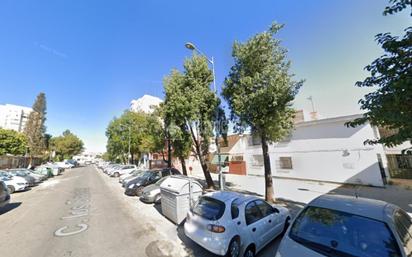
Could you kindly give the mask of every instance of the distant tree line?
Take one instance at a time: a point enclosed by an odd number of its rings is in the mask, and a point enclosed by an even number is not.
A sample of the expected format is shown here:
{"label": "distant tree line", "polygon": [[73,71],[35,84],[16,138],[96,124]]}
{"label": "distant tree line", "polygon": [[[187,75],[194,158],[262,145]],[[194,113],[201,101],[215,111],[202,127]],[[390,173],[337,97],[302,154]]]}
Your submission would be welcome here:
{"label": "distant tree line", "polygon": [[46,120],[46,97],[44,93],[41,93],[37,96],[32,108],[34,110],[30,113],[23,132],[21,133],[13,130],[3,129],[0,128],[0,155],[4,155],[8,154],[15,155],[27,155],[31,160],[35,157],[39,157],[48,160],[52,159],[59,160],[67,159],[82,152],[84,148],[84,145],[81,139],[68,130],[63,132],[62,136],[53,137],[52,135],[46,133],[46,128],[45,124]]}

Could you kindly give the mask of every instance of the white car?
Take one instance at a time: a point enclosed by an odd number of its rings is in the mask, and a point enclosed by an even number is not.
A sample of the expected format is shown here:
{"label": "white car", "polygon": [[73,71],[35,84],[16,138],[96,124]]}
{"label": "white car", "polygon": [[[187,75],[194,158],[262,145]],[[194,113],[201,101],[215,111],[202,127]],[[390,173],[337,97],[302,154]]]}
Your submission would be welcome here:
{"label": "white car", "polygon": [[53,163],[48,163],[41,166],[47,167],[52,169],[53,176],[56,176],[60,174],[64,171],[64,168],[60,167],[57,165]]}
{"label": "white car", "polygon": [[21,177],[15,176],[1,176],[0,179],[1,180],[5,183],[10,193],[19,192],[17,191],[22,191],[26,190],[29,186],[29,185],[25,179]]}
{"label": "white car", "polygon": [[122,166],[117,169],[113,170],[109,173],[108,174],[112,177],[117,177],[121,176],[125,174],[127,174],[137,169],[137,166],[135,165],[126,165]]}
{"label": "white car", "polygon": [[255,256],[262,248],[284,232],[287,228],[289,223],[290,217],[289,211],[285,207],[271,205],[263,200],[253,196],[249,196],[233,192],[221,191],[206,194],[200,197],[198,201],[188,213],[184,227],[185,235],[207,250],[217,255],[237,257],[241,255],[247,257]]}
{"label": "white car", "polygon": [[59,167],[65,169],[70,169],[74,167],[74,165],[65,161],[61,162],[56,162],[55,164]]}

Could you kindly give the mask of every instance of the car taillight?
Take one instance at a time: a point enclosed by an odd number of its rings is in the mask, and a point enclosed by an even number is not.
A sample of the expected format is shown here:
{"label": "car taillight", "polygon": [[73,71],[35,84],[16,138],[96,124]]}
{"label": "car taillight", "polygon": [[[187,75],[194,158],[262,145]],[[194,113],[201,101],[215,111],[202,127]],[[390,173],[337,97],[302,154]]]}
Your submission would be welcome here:
{"label": "car taillight", "polygon": [[221,233],[225,232],[225,227],[217,225],[209,224],[207,227],[208,230],[215,233]]}

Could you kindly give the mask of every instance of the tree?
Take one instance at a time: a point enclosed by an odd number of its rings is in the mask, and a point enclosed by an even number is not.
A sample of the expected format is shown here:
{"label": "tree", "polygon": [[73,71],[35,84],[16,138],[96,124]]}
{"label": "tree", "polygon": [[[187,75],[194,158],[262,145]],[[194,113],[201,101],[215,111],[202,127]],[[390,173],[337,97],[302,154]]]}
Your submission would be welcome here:
{"label": "tree", "polygon": [[[211,137],[213,136],[213,126],[215,119],[215,112],[219,105],[219,100],[209,86],[213,80],[212,71],[209,69],[206,58],[194,54],[191,59],[186,59],[184,63],[184,72],[182,73],[177,70],[173,70],[170,75],[165,78],[164,82],[165,96],[164,106],[165,123],[175,124],[180,130],[185,141],[189,134],[193,150],[197,157],[201,165],[206,181],[208,187],[213,188],[214,184],[208,167],[206,161]],[[185,145],[182,147],[183,153],[187,150]]]}
{"label": "tree", "polygon": [[290,61],[286,60],[287,51],[280,46],[280,41],[273,36],[284,26],[274,23],[269,30],[254,36],[245,43],[234,42],[233,49],[234,64],[229,74],[225,80],[223,90],[223,95],[229,104],[231,112],[231,118],[235,125],[235,131],[241,132],[248,127],[251,129],[252,133],[260,137],[263,155],[265,175],[265,184],[266,188],[265,193],[266,200],[273,201],[273,186],[270,161],[268,150],[268,144],[280,140],[289,134],[293,126],[294,111],[291,106],[292,102],[303,82],[302,80],[297,82],[292,80],[293,75],[289,73]]}
{"label": "tree", "polygon": [[[381,45],[385,53],[370,64],[364,68],[371,73],[364,81],[358,81],[355,85],[359,87],[363,87],[376,88],[376,90],[367,94],[359,101],[362,110],[366,110],[362,117],[347,123],[348,126],[355,127],[364,124],[368,122],[373,125],[386,128],[394,132],[393,134],[377,139],[369,139],[365,143],[374,144],[381,143],[389,147],[395,146],[401,144],[406,141],[411,141],[412,135],[412,27],[405,28],[405,35],[402,37],[393,36],[389,33],[378,34],[375,38],[379,45]],[[408,7],[412,8],[412,1],[408,0],[390,0],[391,5],[385,8],[383,14],[386,15],[399,12]]]}
{"label": "tree", "polygon": [[107,155],[112,160],[120,159],[124,163],[128,162],[129,142],[129,134],[130,136],[130,144],[131,162],[135,162],[135,160],[140,158],[143,153],[148,153],[163,150],[164,144],[162,136],[162,126],[158,117],[150,114],[146,114],[142,112],[137,112],[125,111],[119,118],[115,118],[110,122],[108,127],[106,130],[106,136],[108,137],[107,146]]}
{"label": "tree", "polygon": [[38,156],[42,155],[46,149],[45,142],[45,136],[46,128],[45,124],[46,118],[46,98],[44,93],[40,93],[37,97],[32,107],[33,111],[29,115],[28,119],[26,123],[24,133],[28,140],[29,151],[30,157],[30,166],[31,162],[33,156]]}
{"label": "tree", "polygon": [[9,130],[0,128],[0,156],[3,155],[7,154],[18,155],[24,155],[27,149],[27,140],[26,136],[22,133],[17,132],[13,130]]}
{"label": "tree", "polygon": [[64,159],[70,159],[75,155],[79,154],[84,150],[84,146],[83,141],[74,134],[69,130],[65,130],[62,134],[61,136],[56,137],[52,137],[50,140],[50,146],[51,150],[55,151],[56,157],[60,161]]}

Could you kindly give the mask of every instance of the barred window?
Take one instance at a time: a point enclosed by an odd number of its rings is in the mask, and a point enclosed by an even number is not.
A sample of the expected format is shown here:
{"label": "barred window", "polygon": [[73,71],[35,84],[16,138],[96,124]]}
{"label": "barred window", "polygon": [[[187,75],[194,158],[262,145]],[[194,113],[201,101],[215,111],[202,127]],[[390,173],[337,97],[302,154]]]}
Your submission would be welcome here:
{"label": "barred window", "polygon": [[292,160],[291,157],[279,157],[279,165],[280,169],[291,169],[293,168],[292,164]]}

